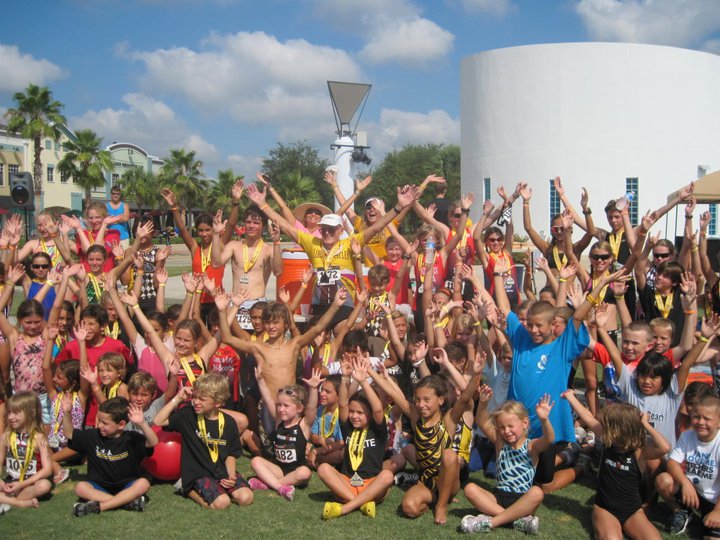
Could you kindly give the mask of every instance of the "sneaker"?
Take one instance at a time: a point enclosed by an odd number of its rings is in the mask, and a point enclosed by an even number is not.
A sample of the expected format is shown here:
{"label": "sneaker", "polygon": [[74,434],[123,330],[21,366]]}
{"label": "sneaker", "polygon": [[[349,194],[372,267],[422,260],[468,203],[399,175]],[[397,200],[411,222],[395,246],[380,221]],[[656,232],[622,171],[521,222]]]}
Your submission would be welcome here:
{"label": "sneaker", "polygon": [[325,520],[333,519],[341,516],[342,510],[342,504],[335,502],[326,502],[324,505],[322,515],[322,519]]}
{"label": "sneaker", "polygon": [[250,487],[253,491],[261,490],[265,490],[269,489],[267,485],[258,478],[254,477],[248,480],[248,483]]}
{"label": "sneaker", "polygon": [[124,506],[125,509],[129,511],[144,512],[147,502],[147,498],[143,495],[138,497],[129,503]]}
{"label": "sneaker", "polygon": [[278,493],[289,501],[293,501],[295,491],[295,487],[291,485],[284,484],[278,489]]}
{"label": "sneaker", "polygon": [[56,486],[64,482],[68,479],[70,475],[70,471],[66,468],[62,468],[54,477],[53,480]]}
{"label": "sneaker", "polygon": [[91,514],[100,514],[100,505],[98,501],[89,501],[87,502],[78,502],[74,504],[73,509],[73,516],[78,517],[82,517]]}
{"label": "sneaker", "polygon": [[487,466],[484,471],[484,476],[487,478],[492,479],[496,478],[497,472],[497,465],[495,460],[488,462]]}
{"label": "sneaker", "polygon": [[418,473],[399,472],[395,475],[394,480],[395,485],[402,487],[409,487],[415,485],[419,481],[419,477]]}
{"label": "sneaker", "polygon": [[0,515],[4,515],[5,513],[9,512],[12,507],[11,505],[7,504],[0,504]]}
{"label": "sneaker", "polygon": [[581,447],[576,443],[571,443],[558,454],[564,464],[568,466],[572,466],[575,462],[577,458],[580,453]]}
{"label": "sneaker", "polygon": [[670,517],[667,528],[668,532],[674,535],[678,535],[684,533],[690,520],[690,512],[685,509],[681,509],[681,510],[674,512]]}
{"label": "sneaker", "polygon": [[173,485],[174,492],[177,493],[182,491],[182,479],[178,479]]}
{"label": "sneaker", "polygon": [[472,515],[467,515],[462,518],[460,526],[460,531],[464,533],[489,533],[492,529],[489,515],[480,514],[476,516]]}
{"label": "sneaker", "polygon": [[539,517],[530,515],[518,519],[513,522],[513,529],[523,532],[528,535],[537,535],[539,532]]}
{"label": "sneaker", "polygon": [[375,501],[369,501],[361,505],[360,509],[361,513],[368,517],[375,518],[376,514],[376,506]]}

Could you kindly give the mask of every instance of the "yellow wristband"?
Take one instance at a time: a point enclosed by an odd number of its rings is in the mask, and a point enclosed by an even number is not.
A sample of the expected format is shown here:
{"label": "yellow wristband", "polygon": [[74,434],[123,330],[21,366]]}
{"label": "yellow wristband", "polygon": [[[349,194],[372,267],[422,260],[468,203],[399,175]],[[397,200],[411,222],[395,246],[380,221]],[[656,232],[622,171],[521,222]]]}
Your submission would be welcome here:
{"label": "yellow wristband", "polygon": [[300,286],[300,288],[307,288],[308,286],[308,284],[304,282],[302,282]]}
{"label": "yellow wristband", "polygon": [[201,290],[196,290],[194,293],[195,294],[200,295],[204,292]]}
{"label": "yellow wristband", "polygon": [[160,283],[159,282],[158,287],[166,287],[166,283]]}
{"label": "yellow wristband", "polygon": [[136,274],[139,275],[144,275],[144,270],[136,270]]}
{"label": "yellow wristband", "polygon": [[559,283],[566,283],[567,281],[567,279],[565,278],[560,278],[558,279]]}
{"label": "yellow wristband", "polygon": [[691,253],[697,252],[699,250],[698,246],[693,246],[690,251],[691,251]]}
{"label": "yellow wristband", "polygon": [[46,280],[46,284],[51,285],[49,286],[54,286],[55,284],[52,280],[48,279]]}
{"label": "yellow wristband", "polygon": [[482,324],[478,321],[476,321],[470,326],[474,327],[478,327]]}
{"label": "yellow wristband", "polygon": [[390,320],[392,320],[392,315],[390,314],[386,314],[385,317],[386,318]]}
{"label": "yellow wristband", "polygon": [[701,336],[698,338],[700,342],[706,343],[710,340],[709,339],[703,336]]}
{"label": "yellow wristband", "polygon": [[133,310],[134,310],[139,308],[139,304],[134,304],[136,305],[131,306]]}

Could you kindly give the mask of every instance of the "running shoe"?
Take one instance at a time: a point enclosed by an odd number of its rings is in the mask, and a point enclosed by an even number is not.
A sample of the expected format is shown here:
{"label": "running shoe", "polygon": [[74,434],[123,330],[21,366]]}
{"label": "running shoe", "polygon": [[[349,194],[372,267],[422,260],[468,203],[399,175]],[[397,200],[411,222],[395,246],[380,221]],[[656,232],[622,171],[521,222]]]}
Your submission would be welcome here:
{"label": "running shoe", "polygon": [[394,480],[395,485],[402,487],[409,487],[415,485],[419,480],[419,475],[416,473],[400,472],[395,475]]}
{"label": "running shoe", "polygon": [[528,535],[537,535],[539,532],[539,517],[530,515],[518,519],[513,522],[513,529],[523,532]]}
{"label": "running shoe", "polygon": [[147,503],[147,499],[145,495],[141,495],[129,503],[124,506],[125,510],[140,512],[144,512]]}
{"label": "running shoe", "polygon": [[12,507],[11,505],[7,504],[0,504],[0,515],[4,515],[5,513],[9,512]]}
{"label": "running shoe", "polygon": [[257,477],[253,477],[248,480],[248,483],[251,489],[255,491],[260,490],[265,490],[269,489],[267,485]]}
{"label": "running shoe", "polygon": [[670,517],[667,528],[668,532],[674,535],[679,535],[685,532],[688,524],[690,520],[690,512],[686,509],[682,509],[673,513]]}
{"label": "running shoe", "polygon": [[278,490],[278,492],[281,496],[289,501],[293,501],[295,491],[295,487],[291,485],[283,484]]}
{"label": "running shoe", "polygon": [[74,504],[73,509],[73,516],[77,517],[81,517],[86,516],[90,514],[100,514],[100,505],[98,501],[89,501],[87,502],[78,502]]}
{"label": "running shoe", "polygon": [[489,533],[492,529],[489,515],[480,514],[476,516],[472,515],[467,515],[462,518],[460,526],[460,531],[464,533]]}

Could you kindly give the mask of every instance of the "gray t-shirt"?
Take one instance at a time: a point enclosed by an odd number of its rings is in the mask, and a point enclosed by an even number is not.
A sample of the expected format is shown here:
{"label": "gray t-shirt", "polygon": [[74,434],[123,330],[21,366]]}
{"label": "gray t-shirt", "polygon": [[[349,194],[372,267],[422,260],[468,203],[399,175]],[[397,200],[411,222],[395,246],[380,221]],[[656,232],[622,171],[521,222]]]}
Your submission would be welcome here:
{"label": "gray t-shirt", "polygon": [[[162,395],[152,402],[146,411],[144,411],[144,418],[148,425],[153,426],[153,422],[154,418],[157,414],[162,408],[165,404],[165,399],[164,395]],[[142,433],[142,432],[136,425],[131,422],[128,422],[124,429],[127,431],[133,431],[137,432]]]}
{"label": "gray t-shirt", "polygon": [[630,374],[628,369],[624,365],[617,382],[620,389],[620,399],[625,402],[634,405],[642,412],[650,412],[650,423],[667,441],[672,448],[676,444],[675,427],[676,415],[683,397],[683,392],[679,391],[677,374],[673,375],[670,386],[664,393],[656,395],[643,395],[638,388],[636,374]]}

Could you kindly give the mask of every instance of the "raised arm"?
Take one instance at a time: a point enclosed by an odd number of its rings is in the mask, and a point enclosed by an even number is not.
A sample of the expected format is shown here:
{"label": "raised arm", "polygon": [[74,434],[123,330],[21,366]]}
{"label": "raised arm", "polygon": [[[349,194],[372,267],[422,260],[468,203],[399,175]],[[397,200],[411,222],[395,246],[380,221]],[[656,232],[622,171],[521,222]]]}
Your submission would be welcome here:
{"label": "raised arm", "polygon": [[191,258],[194,253],[198,245],[186,227],[179,209],[179,205],[176,196],[173,191],[168,188],[163,188],[160,192],[161,196],[165,199],[172,213],[174,225],[176,226],[183,241],[190,252]]}
{"label": "raised arm", "polygon": [[543,254],[547,252],[549,245],[537,232],[533,227],[531,221],[530,202],[532,194],[532,188],[528,186],[528,184],[523,182],[520,185],[519,193],[523,199],[523,226],[531,241],[537,248]]}
{"label": "raised arm", "polygon": [[592,414],[590,410],[579,401],[576,396],[573,389],[569,389],[561,393],[561,397],[568,402],[582,423],[589,429],[593,431],[597,436],[601,436],[604,432],[601,422]]}
{"label": "raised arm", "polygon": [[327,327],[338,310],[340,306],[342,306],[347,296],[348,292],[345,288],[339,288],[335,296],[334,302],[318,321],[315,325],[311,327],[303,334],[302,334],[296,338],[298,347],[303,347],[309,345],[315,337]]}
{"label": "raised arm", "polygon": [[291,237],[293,241],[297,242],[298,238],[298,231],[293,222],[289,222],[281,215],[272,209],[266,201],[266,192],[260,191],[255,184],[247,186],[246,193],[249,199],[259,207],[261,211],[262,211],[287,234]]}
{"label": "raised arm", "polygon": [[367,399],[370,405],[371,413],[376,424],[380,424],[384,419],[384,412],[382,402],[367,380],[368,376],[368,371],[372,369],[370,363],[369,357],[363,355],[358,347],[358,355],[353,361],[353,378],[359,383],[360,387],[364,392]]}

